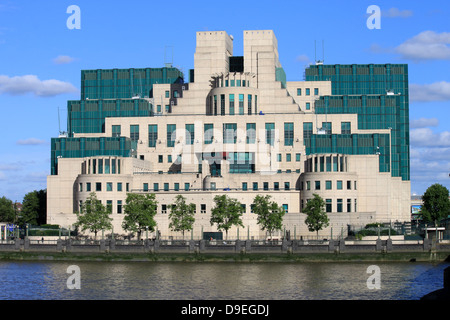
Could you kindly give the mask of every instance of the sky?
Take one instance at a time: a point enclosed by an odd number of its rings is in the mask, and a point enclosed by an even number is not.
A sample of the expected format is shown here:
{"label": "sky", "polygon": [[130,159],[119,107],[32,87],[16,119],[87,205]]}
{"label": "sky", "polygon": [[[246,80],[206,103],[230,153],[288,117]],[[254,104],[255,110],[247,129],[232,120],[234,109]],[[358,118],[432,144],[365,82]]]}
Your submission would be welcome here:
{"label": "sky", "polygon": [[[57,0],[0,0],[0,197],[21,202],[26,193],[46,188],[47,177],[50,172],[50,139],[67,129],[67,100],[80,100],[80,82],[81,70],[94,69],[163,67],[167,61],[184,71],[187,82],[189,69],[193,68],[197,31],[225,31],[234,37],[234,55],[243,55],[243,30],[273,30],[277,38],[280,61],[290,82],[303,80],[304,67],[318,59],[330,64],[407,63],[409,72],[410,103],[411,194],[422,195],[431,184],[439,183],[450,189],[450,23],[450,1],[368,1],[362,0],[342,1],[262,0],[194,1],[95,0]],[[380,14],[368,9],[372,4],[380,8]],[[79,15],[71,9],[72,4],[79,7]]]}

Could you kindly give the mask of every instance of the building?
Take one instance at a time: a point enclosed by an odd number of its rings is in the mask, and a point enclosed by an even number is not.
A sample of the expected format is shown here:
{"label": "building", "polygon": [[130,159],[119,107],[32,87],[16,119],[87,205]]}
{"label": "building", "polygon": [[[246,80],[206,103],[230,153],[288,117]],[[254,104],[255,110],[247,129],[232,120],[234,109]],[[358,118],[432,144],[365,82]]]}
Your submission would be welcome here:
{"label": "building", "polygon": [[328,65],[318,62],[305,70],[306,81],[288,81],[279,59],[277,40],[272,30],[243,31],[243,56],[233,56],[233,38],[224,31],[210,32],[197,32],[193,68],[187,83],[179,70],[167,66],[159,69],[94,70],[82,71],[82,100],[68,102],[68,135],[51,139],[51,174],[48,178],[48,223],[69,227],[77,220],[74,213],[93,191],[103,203],[111,207],[115,233],[122,233],[123,206],[128,192],[155,193],[158,202],[157,225],[162,238],[182,236],[169,229],[168,213],[176,195],[181,194],[196,205],[196,220],[191,236],[198,239],[207,232],[218,231],[209,222],[214,196],[225,193],[245,205],[244,228],[231,228],[229,237],[264,239],[266,235],[258,226],[250,205],[257,194],[267,194],[286,209],[282,233],[289,232],[291,237],[312,236],[304,223],[303,207],[316,193],[325,199],[331,226],[318,233],[324,237],[346,234],[348,225],[362,225],[375,222],[410,222],[408,67],[402,64]]}

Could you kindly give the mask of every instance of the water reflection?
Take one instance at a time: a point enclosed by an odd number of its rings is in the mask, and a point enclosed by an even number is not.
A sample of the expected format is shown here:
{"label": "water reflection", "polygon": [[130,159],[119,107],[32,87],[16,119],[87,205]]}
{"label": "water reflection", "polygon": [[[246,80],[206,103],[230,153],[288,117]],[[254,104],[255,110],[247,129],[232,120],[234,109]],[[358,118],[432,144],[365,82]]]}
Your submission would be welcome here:
{"label": "water reflection", "polygon": [[[419,299],[422,295],[443,287],[443,271],[450,263],[433,264],[429,263],[377,263],[381,271],[381,287],[378,291],[368,289],[367,284],[369,263],[205,263],[125,262],[0,262],[0,275],[3,282],[0,299],[50,300],[57,299],[92,299],[137,300],[144,299],[163,300],[248,300],[257,299],[294,300],[319,299],[334,300],[367,300],[371,299],[406,300]],[[81,290],[69,290],[66,285],[68,277],[67,268],[73,264],[79,265],[81,273]]]}

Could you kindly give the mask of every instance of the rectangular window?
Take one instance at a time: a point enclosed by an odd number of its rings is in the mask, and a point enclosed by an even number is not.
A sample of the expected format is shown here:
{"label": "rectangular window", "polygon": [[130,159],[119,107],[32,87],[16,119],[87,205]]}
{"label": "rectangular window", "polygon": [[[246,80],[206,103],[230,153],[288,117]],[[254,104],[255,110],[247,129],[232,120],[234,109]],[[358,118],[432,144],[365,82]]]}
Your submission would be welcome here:
{"label": "rectangular window", "polygon": [[117,203],[117,214],[122,214],[122,200],[118,200]]}
{"label": "rectangular window", "polygon": [[285,182],[284,185],[284,190],[288,191],[289,189],[290,191],[290,182]]}
{"label": "rectangular window", "polygon": [[204,124],[204,144],[211,144],[213,140],[214,136],[213,130],[214,126],[213,124]]}
{"label": "rectangular window", "polygon": [[79,192],[83,192],[83,184],[81,183],[79,183]]}
{"label": "rectangular window", "polygon": [[291,122],[287,122],[289,123],[284,123],[284,145],[287,146],[293,146],[294,134],[294,124]]}
{"label": "rectangular window", "polygon": [[309,96],[310,94],[310,88],[306,88],[305,91],[306,89],[306,95]]}
{"label": "rectangular window", "polygon": [[157,113],[161,113],[162,111],[162,106],[161,105],[157,105]]}
{"label": "rectangular window", "polygon": [[158,127],[156,124],[152,124],[148,126],[148,135],[149,147],[156,147],[157,142],[158,138]]}
{"label": "rectangular window", "polygon": [[277,162],[281,162],[282,160],[282,154],[277,154]]}
{"label": "rectangular window", "polygon": [[258,190],[258,182],[253,182],[253,190],[256,191]]}
{"label": "rectangular window", "polygon": [[347,190],[351,190],[351,181],[347,181]]}
{"label": "rectangular window", "polygon": [[89,182],[87,183],[86,184],[86,192],[91,192],[91,183]]}
{"label": "rectangular window", "polygon": [[206,213],[206,204],[201,204],[201,213],[204,214]]}
{"label": "rectangular window", "polygon": [[165,98],[170,98],[170,91],[165,91]]}
{"label": "rectangular window", "polygon": [[267,123],[265,124],[266,136],[266,144],[270,144],[272,146],[274,145],[275,135],[275,124],[273,123]]}
{"label": "rectangular window", "polygon": [[337,199],[337,212],[343,212],[343,200],[341,199]]}
{"label": "rectangular window", "polygon": [[99,182],[97,182],[96,185],[96,191],[98,192],[102,191],[102,184]]}
{"label": "rectangular window", "polygon": [[315,190],[320,190],[320,181],[315,181]]}
{"label": "rectangular window", "polygon": [[153,186],[153,190],[155,191],[159,191],[159,183],[154,183]]}
{"label": "rectangular window", "polygon": [[105,159],[105,174],[110,174],[110,159]]}
{"label": "rectangular window", "polygon": [[310,110],[311,109],[311,105],[310,102],[307,102],[306,105],[306,110]]}
{"label": "rectangular window", "polygon": [[351,134],[351,122],[341,122],[341,134]]}
{"label": "rectangular window", "polygon": [[185,138],[186,145],[190,145],[194,144],[194,140],[195,134],[194,124],[187,124],[185,125],[186,135],[186,140]]}
{"label": "rectangular window", "polygon": [[219,97],[221,97],[221,114],[222,116],[225,115],[225,95],[223,94]]}
{"label": "rectangular window", "polygon": [[176,129],[176,125],[174,124],[167,124],[167,136],[166,134],[167,140],[167,147],[174,147],[176,138],[175,133]]}
{"label": "rectangular window", "polygon": [[332,123],[330,122],[322,122],[322,127],[325,131],[326,134],[332,134]]}
{"label": "rectangular window", "polygon": [[235,123],[227,123],[223,124],[223,143],[226,144],[236,144],[236,136],[237,124]]}
{"label": "rectangular window", "polygon": [[103,159],[99,159],[98,162],[98,172],[99,174],[103,174]]}
{"label": "rectangular window", "polygon": [[122,191],[122,184],[123,183],[119,182],[117,184],[117,191],[120,192]]}
{"label": "rectangular window", "polygon": [[148,187],[148,183],[143,183],[143,191],[146,192],[149,190]]}
{"label": "rectangular window", "polygon": [[300,153],[296,153],[296,162],[300,162],[301,160],[301,154]]}
{"label": "rectangular window", "polygon": [[106,203],[106,208],[107,212],[111,214],[112,212],[112,207],[113,203],[112,205],[112,200],[107,200]]}
{"label": "rectangular window", "polygon": [[251,115],[252,113],[252,95],[248,95],[248,115]]}
{"label": "rectangular window", "polygon": [[347,212],[351,212],[351,199],[347,199]]}
{"label": "rectangular window", "polygon": [[249,144],[254,144],[256,140],[256,123],[247,123],[246,126],[246,143]]}
{"label": "rectangular window", "polygon": [[288,213],[288,204],[282,204],[283,209],[285,213]]}
{"label": "rectangular window", "polygon": [[306,190],[310,190],[311,186],[310,185],[310,181],[306,181]]}
{"label": "rectangular window", "polygon": [[185,189],[184,187],[185,191],[189,191],[190,187],[190,183],[185,183]]}
{"label": "rectangular window", "polygon": [[319,95],[319,89],[318,88],[314,88],[314,95],[317,95],[315,96]]}
{"label": "rectangular window", "polygon": [[167,214],[167,205],[166,204],[162,204],[161,207],[161,214]]}
{"label": "rectangular window", "polygon": [[274,190],[278,191],[279,189],[279,182],[274,182]]}
{"label": "rectangular window", "polygon": [[164,191],[169,191],[169,183],[164,183]]}
{"label": "rectangular window", "polygon": [[357,199],[354,199],[354,212],[357,212]]}
{"label": "rectangular window", "polygon": [[239,115],[243,115],[244,113],[244,94],[239,94]]}
{"label": "rectangular window", "polygon": [[229,94],[229,113],[230,115],[234,115],[235,113],[235,109],[234,94]]}
{"label": "rectangular window", "polygon": [[327,180],[326,183],[326,190],[331,190],[332,188],[332,181],[331,180]]}
{"label": "rectangular window", "polygon": [[111,182],[107,182],[106,185],[107,186],[106,191],[110,192],[113,191],[113,183]]}
{"label": "rectangular window", "polygon": [[286,155],[286,162],[291,162],[291,154],[289,153],[287,154]]}
{"label": "rectangular window", "polygon": [[311,138],[313,131],[313,126],[312,122],[304,122],[303,125],[303,140]]}
{"label": "rectangular window", "polygon": [[327,172],[331,172],[331,158],[332,158],[331,156],[327,156],[326,159],[326,170]]}
{"label": "rectangular window", "polygon": [[121,126],[119,125],[112,125],[112,137],[120,137],[121,135]]}
{"label": "rectangular window", "polygon": [[130,139],[135,142],[139,140],[139,125],[130,125]]}
{"label": "rectangular window", "polygon": [[243,182],[242,185],[242,189],[243,191],[247,191],[248,190],[247,186],[247,182]]}
{"label": "rectangular window", "polygon": [[301,88],[297,88],[297,96],[301,96],[302,89]]}
{"label": "rectangular window", "polygon": [[338,190],[342,190],[343,186],[342,185],[342,180],[338,180],[337,183],[337,188]]}
{"label": "rectangular window", "polygon": [[158,155],[158,163],[163,163],[163,155]]}
{"label": "rectangular window", "polygon": [[326,199],[326,212],[328,213],[332,212],[332,199]]}
{"label": "rectangular window", "polygon": [[116,174],[116,159],[111,159],[111,172],[112,174]]}
{"label": "rectangular window", "polygon": [[263,184],[263,188],[265,191],[269,190],[269,183],[268,182],[264,182]]}

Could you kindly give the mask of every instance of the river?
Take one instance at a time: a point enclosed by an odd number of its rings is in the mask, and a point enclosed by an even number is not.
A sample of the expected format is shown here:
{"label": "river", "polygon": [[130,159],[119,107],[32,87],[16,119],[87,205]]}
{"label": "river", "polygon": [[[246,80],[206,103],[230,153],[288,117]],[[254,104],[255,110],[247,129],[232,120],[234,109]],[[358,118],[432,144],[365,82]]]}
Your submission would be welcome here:
{"label": "river", "polygon": [[[218,263],[198,262],[106,262],[16,261],[0,261],[0,274],[2,281],[0,300],[255,300],[416,300],[428,293],[443,287],[443,271],[450,263],[394,262],[367,263],[367,262],[255,263],[222,262]],[[378,277],[368,283],[368,279],[376,275],[369,267],[374,265],[379,269]],[[379,283],[379,288],[369,285]]]}

